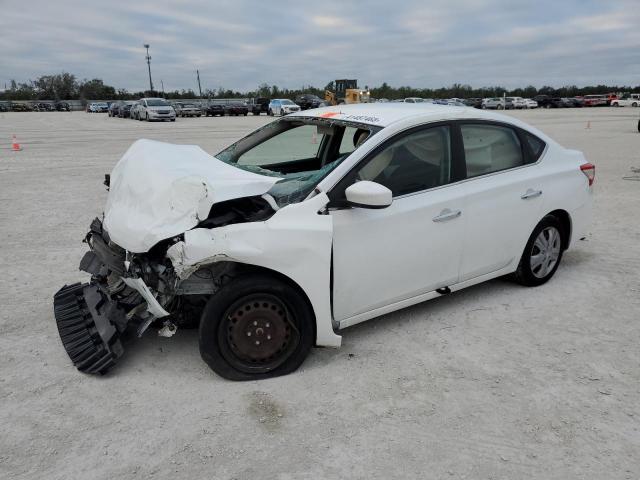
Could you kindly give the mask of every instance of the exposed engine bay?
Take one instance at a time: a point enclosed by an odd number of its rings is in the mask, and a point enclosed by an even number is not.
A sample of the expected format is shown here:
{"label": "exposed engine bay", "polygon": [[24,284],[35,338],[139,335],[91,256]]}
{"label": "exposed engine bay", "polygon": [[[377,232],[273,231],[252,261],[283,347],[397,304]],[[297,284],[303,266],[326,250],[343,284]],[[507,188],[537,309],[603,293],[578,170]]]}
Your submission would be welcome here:
{"label": "exposed engine bay", "polygon": [[[183,238],[178,236],[158,243],[146,253],[132,254],[111,241],[100,219],[95,218],[84,240],[90,249],[81,260],[79,269],[92,275],[89,283],[65,286],[54,296],[54,310],[63,345],[76,367],[86,373],[106,373],[123,353],[120,337],[127,329],[134,330],[139,337],[151,326],[157,329],[160,336],[172,336],[178,328],[197,328],[202,310],[209,296],[214,293],[243,266],[230,262],[218,262],[203,266],[184,279],[179,278],[166,254],[169,247]],[[242,222],[267,220],[275,211],[262,197],[250,197],[231,200],[212,206],[210,215],[197,226],[204,228],[214,228]]]}

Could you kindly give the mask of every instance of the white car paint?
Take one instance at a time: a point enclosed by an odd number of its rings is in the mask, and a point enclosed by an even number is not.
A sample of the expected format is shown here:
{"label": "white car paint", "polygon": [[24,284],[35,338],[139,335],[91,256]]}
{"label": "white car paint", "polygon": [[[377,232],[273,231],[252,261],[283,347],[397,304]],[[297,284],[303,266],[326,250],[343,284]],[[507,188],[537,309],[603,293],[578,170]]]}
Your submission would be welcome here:
{"label": "white car paint", "polygon": [[524,101],[525,106],[523,107],[529,109],[535,108],[538,108],[538,102],[532,99],[529,99],[528,98],[524,99]]}
{"label": "white car paint", "polygon": [[627,97],[618,99],[611,100],[611,106],[622,107],[627,106],[636,107],[640,106],[640,94],[631,94]]}
{"label": "white car paint", "polygon": [[[302,288],[311,303],[316,319],[317,345],[340,346],[340,336],[333,331],[441,295],[435,290],[446,287],[453,291],[515,271],[526,241],[536,224],[549,211],[561,209],[570,213],[572,228],[571,245],[586,232],[590,221],[591,189],[579,167],[585,160],[581,153],[564,149],[545,134],[514,118],[470,108],[419,104],[390,103],[343,105],[293,113],[293,117],[343,120],[382,127],[320,181],[307,199],[280,207],[268,220],[227,225],[213,229],[193,228],[213,204],[231,198],[264,194],[279,179],[240,170],[216,160],[195,146],[176,146],[147,141],[137,142],[114,169],[104,225],[113,241],[133,252],[144,252],[159,239],[183,234],[183,239],[173,244],[166,254],[182,279],[202,265],[228,260],[265,267],[285,275]],[[381,209],[350,208],[326,211],[327,194],[339,181],[378,146],[409,128],[449,120],[493,121],[522,128],[543,140],[547,146],[537,163],[464,180],[394,199],[389,207]],[[452,221],[438,222],[440,217],[448,217]],[[333,293],[330,279],[333,266]],[[539,190],[540,195],[526,196]]]}
{"label": "white car paint", "polygon": [[145,252],[161,240],[185,232],[207,216],[212,204],[239,197],[265,194],[279,178],[256,174],[236,168],[216,159],[195,145],[176,145],[150,140],[142,139],[135,142],[116,165],[111,173],[109,194],[107,200],[104,223],[112,238],[118,245],[134,253]]}
{"label": "white car paint", "polygon": [[268,108],[272,115],[281,116],[286,115],[292,113],[301,111],[301,107],[296,104],[290,100],[286,99],[274,99],[270,101]]}
{"label": "white car paint", "polygon": [[[172,106],[162,98],[143,98],[139,100],[139,105],[137,112],[138,118],[149,121],[154,120],[175,120],[176,116],[176,112]],[[154,105],[153,102],[161,102],[163,105]]]}

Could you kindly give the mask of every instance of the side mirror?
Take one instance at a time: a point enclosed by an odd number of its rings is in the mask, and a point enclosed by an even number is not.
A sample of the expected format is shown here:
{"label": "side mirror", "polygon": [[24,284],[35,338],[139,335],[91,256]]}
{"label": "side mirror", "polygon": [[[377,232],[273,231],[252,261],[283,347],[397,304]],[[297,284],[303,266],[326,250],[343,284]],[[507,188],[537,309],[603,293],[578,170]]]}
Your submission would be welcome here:
{"label": "side mirror", "polygon": [[385,208],[391,205],[392,201],[392,192],[386,187],[378,183],[370,181],[358,181],[345,190],[346,199],[349,204],[356,207],[378,209]]}

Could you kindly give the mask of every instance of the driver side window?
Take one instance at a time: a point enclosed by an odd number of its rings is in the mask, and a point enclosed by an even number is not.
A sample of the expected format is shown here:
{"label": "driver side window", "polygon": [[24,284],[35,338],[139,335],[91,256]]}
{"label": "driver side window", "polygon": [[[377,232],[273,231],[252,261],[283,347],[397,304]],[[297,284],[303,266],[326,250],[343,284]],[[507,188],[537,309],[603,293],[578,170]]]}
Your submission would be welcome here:
{"label": "driver side window", "polygon": [[357,171],[356,180],[369,180],[384,185],[392,191],[394,197],[410,194],[446,184],[451,181],[451,140],[450,129],[447,125],[417,130],[402,136],[388,144]]}

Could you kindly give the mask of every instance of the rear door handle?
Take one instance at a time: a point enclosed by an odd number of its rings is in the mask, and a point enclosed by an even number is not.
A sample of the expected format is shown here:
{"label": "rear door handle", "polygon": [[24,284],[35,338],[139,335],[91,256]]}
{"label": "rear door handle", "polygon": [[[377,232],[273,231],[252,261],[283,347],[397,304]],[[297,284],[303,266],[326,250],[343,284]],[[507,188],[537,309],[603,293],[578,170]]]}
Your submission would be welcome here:
{"label": "rear door handle", "polygon": [[440,214],[432,219],[435,222],[442,222],[454,219],[460,217],[462,212],[459,210],[453,210],[453,211],[447,208],[440,212]]}
{"label": "rear door handle", "polygon": [[527,191],[520,198],[524,200],[538,197],[542,195],[542,191],[540,190],[527,189]]}

